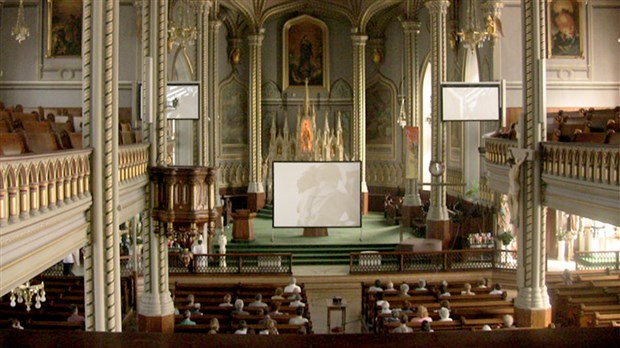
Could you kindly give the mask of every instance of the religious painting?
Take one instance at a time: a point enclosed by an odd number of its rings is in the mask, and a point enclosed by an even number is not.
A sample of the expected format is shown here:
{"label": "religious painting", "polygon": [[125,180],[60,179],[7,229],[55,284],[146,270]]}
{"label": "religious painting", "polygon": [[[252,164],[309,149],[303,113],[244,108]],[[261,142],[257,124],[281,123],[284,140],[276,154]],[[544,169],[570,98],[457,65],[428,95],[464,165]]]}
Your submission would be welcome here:
{"label": "religious painting", "polygon": [[548,47],[548,54],[549,58],[584,58],[585,18],[585,0],[548,0],[547,7],[547,25]]}
{"label": "religious painting", "polygon": [[70,57],[81,56],[82,52],[82,0],[47,0],[47,50],[46,55],[48,58],[53,57]]}
{"label": "religious painting", "polygon": [[370,158],[386,160],[391,160],[394,156],[394,151],[395,131],[396,121],[394,116],[396,108],[396,89],[390,81],[380,76],[378,76],[371,80],[366,91],[366,137],[367,153]]}
{"label": "religious painting", "polygon": [[222,149],[223,155],[227,155],[233,157],[242,157],[246,156],[249,132],[248,124],[249,120],[248,109],[248,98],[247,87],[239,81],[235,74],[230,77],[230,78],[223,82],[220,88],[220,129]]}
{"label": "religious painting", "polygon": [[415,126],[406,126],[404,129],[405,136],[406,152],[406,164],[405,168],[406,172],[406,179],[417,179],[418,175],[418,162],[419,140],[419,127]]}
{"label": "religious painting", "polygon": [[329,90],[328,31],[327,25],[323,21],[307,15],[303,15],[285,22],[283,29],[283,90],[292,87],[304,87],[307,79],[309,87],[316,87]]}

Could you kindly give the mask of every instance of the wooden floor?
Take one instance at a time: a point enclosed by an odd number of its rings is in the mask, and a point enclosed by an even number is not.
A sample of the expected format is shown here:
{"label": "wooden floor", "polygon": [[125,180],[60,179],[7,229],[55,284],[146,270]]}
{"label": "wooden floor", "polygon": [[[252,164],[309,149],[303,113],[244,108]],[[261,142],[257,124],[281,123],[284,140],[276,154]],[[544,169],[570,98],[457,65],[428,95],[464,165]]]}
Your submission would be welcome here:
{"label": "wooden floor", "polygon": [[359,347],[407,347],[414,346],[438,348],[443,347],[542,347],[546,348],[557,347],[585,348],[608,347],[617,347],[620,343],[620,328],[592,328],[588,329],[570,328],[569,329],[511,330],[498,330],[489,332],[469,331],[403,334],[383,334],[307,335],[289,335],[271,336],[247,335],[158,334],[152,333],[96,333],[49,331],[0,330],[0,347],[128,347],[137,348],[146,347],[150,348],[161,347],[267,347],[271,348],[312,347]]}

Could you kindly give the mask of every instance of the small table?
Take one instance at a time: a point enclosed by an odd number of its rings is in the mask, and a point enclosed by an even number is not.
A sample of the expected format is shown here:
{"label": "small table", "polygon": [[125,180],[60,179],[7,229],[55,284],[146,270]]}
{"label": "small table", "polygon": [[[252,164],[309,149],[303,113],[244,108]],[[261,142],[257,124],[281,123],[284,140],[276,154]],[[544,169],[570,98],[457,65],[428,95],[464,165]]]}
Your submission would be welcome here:
{"label": "small table", "polygon": [[342,330],[341,333],[345,333],[346,323],[346,304],[336,305],[331,304],[327,306],[327,318],[328,334],[332,332],[331,329],[331,312],[334,311],[340,311],[341,313],[341,326]]}

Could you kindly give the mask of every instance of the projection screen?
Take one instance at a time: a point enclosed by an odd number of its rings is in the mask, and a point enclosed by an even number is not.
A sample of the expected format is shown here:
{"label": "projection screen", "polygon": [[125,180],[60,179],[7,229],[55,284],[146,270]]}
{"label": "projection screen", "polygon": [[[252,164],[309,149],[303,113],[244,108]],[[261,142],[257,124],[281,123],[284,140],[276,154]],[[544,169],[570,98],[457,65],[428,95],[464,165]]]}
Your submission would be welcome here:
{"label": "projection screen", "polygon": [[491,82],[489,83],[442,83],[441,88],[442,120],[444,121],[496,121],[501,120],[500,82]]}
{"label": "projection screen", "polygon": [[361,162],[273,162],[273,194],[274,208],[273,227],[361,227]]}

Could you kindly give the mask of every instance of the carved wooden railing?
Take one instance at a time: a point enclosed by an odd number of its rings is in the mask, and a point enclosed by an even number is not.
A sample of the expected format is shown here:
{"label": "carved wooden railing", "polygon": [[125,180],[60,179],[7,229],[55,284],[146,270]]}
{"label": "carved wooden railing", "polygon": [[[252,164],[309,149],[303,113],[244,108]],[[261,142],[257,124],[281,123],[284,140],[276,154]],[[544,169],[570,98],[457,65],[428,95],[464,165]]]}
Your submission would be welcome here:
{"label": "carved wooden railing", "polygon": [[134,178],[147,175],[148,164],[149,160],[149,148],[150,144],[146,143],[141,143],[139,144],[123,145],[119,146],[118,154],[119,172],[119,179],[121,183],[134,179]]}
{"label": "carved wooden railing", "polygon": [[369,186],[396,187],[403,187],[404,183],[404,167],[402,163],[396,163],[392,161],[369,160],[367,163],[367,176],[366,181]]}
{"label": "carved wooden railing", "polygon": [[267,274],[271,273],[282,274],[292,274],[292,254],[288,253],[284,254],[254,254],[250,253],[244,254],[239,253],[231,254],[201,254],[193,255],[193,264],[188,267],[183,264],[182,253],[174,252],[169,252],[169,274],[176,274]]}
{"label": "carved wooden railing", "polygon": [[485,158],[488,163],[499,165],[505,165],[508,158],[508,148],[516,148],[518,145],[516,140],[512,140],[500,138],[484,137],[485,145]]}
{"label": "carved wooden railing", "polygon": [[490,249],[468,250],[455,250],[435,252],[375,252],[350,253],[350,273],[410,272],[430,272],[493,269],[517,269],[516,252],[510,251]]}
{"label": "carved wooden railing", "polygon": [[62,206],[71,202],[76,202],[90,196],[90,177],[91,165],[90,161],[91,149],[84,149],[80,150],[70,150],[53,153],[26,155],[0,158],[0,226],[6,226],[27,219],[31,216],[38,215]]}
{"label": "carved wooden railing", "polygon": [[585,251],[583,252],[576,252],[575,254],[576,270],[588,270],[601,269],[620,270],[620,251]]}
{"label": "carved wooden railing", "polygon": [[543,142],[543,174],[579,180],[593,183],[620,186],[620,147],[613,145],[561,143],[553,142]]}

